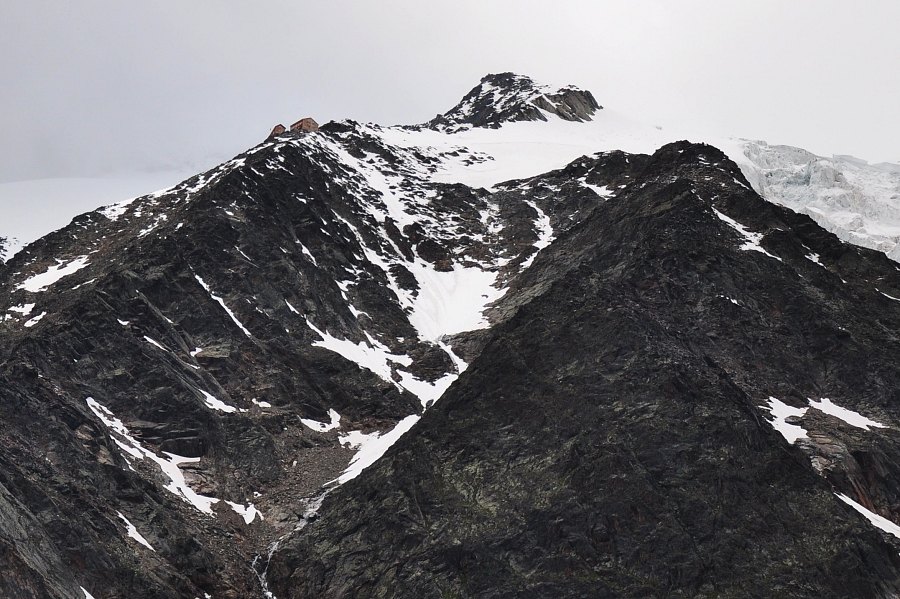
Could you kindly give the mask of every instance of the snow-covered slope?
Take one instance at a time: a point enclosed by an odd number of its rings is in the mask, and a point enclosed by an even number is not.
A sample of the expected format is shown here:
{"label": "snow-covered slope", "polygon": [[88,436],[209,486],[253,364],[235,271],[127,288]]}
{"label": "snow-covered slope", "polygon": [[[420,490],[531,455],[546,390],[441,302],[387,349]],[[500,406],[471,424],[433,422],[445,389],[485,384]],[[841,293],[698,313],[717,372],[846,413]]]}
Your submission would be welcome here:
{"label": "snow-covered slope", "polygon": [[[440,170],[434,175],[437,180],[489,188],[502,181],[526,177],[561,167],[582,155],[614,150],[650,154],[664,144],[683,139],[711,144],[721,149],[738,165],[755,190],[768,200],[809,215],[821,225],[845,241],[884,252],[896,261],[900,257],[900,165],[887,163],[874,164],[849,156],[822,157],[796,147],[770,145],[761,141],[695,134],[691,131],[654,127],[611,109],[599,110],[584,122],[573,121],[528,104],[531,109],[538,110],[544,119],[508,121],[487,126],[436,127],[432,129],[414,129],[403,127],[375,128],[386,142],[421,150],[436,149],[443,154],[460,153],[455,159],[443,159]],[[532,93],[528,90],[509,98],[483,82],[455,111],[470,115],[477,103],[487,97],[505,106],[526,104]]]}
{"label": "snow-covered slope", "polygon": [[[717,146],[736,162],[755,190],[768,200],[806,214],[845,241],[884,252],[900,262],[900,165],[887,163],[874,164],[849,156],[820,157],[800,148],[734,138],[699,135],[689,130],[654,127],[613,109],[601,108],[589,92],[570,85],[556,90],[519,75],[508,73],[486,76],[457,106],[422,127],[363,125],[368,134],[378,137],[386,144],[417,151],[438,158],[439,167],[427,175],[433,182],[458,183],[490,189],[499,182],[533,176],[565,165],[583,155],[612,150],[650,154],[664,144],[683,139]],[[64,179],[31,181],[0,184],[0,236],[9,240],[0,260],[7,259],[32,240],[63,226],[81,212],[170,185],[193,174],[185,171],[116,179]]]}

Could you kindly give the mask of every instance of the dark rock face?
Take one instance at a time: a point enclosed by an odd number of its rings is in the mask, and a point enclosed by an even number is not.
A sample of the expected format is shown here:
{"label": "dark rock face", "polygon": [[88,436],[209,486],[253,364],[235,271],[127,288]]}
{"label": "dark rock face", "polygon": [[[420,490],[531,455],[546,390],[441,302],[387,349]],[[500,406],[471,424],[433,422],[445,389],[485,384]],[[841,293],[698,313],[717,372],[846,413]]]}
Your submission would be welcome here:
{"label": "dark rock face", "polygon": [[[165,191],[76,218],[71,225],[29,246],[0,270],[0,411],[6,436],[0,451],[0,483],[12,499],[4,519],[18,522],[3,534],[6,562],[22,576],[9,579],[10,596],[74,597],[82,586],[97,596],[256,596],[263,592],[252,560],[266,557],[270,543],[307,521],[308,504],[344,469],[354,452],[337,442],[338,431],[318,432],[301,423],[301,418],[328,423],[331,409],[341,415],[341,431],[388,431],[404,417],[421,413],[423,401],[401,384],[403,375],[431,384],[458,371],[453,358],[411,324],[409,301],[422,291],[421,269],[444,274],[463,267],[496,272],[502,281],[512,280],[535,250],[537,211],[513,196],[429,180],[437,158],[385,144],[374,127],[348,122],[325,125],[314,137],[285,133],[208,172]],[[323,337],[395,358],[380,375],[322,346]],[[177,455],[186,490],[217,500],[205,514],[189,503],[159,464]],[[258,508],[266,518],[247,524],[225,502]],[[369,177],[398,177],[398,187],[390,192],[370,186]],[[576,184],[577,205],[599,201],[596,193]],[[153,551],[129,538],[122,516],[137,528]],[[397,222],[389,202],[399,202],[415,222]]]}
{"label": "dark rock face", "polygon": [[[897,350],[900,310],[877,300],[865,282],[842,284],[843,264],[853,263],[897,286],[897,270],[883,255],[843,245],[802,217],[763,202],[741,183],[737,168],[711,147],[682,144],[665,147],[650,158],[637,178],[541,254],[502,303],[519,306],[488,333],[489,340],[471,366],[417,427],[368,473],[327,497],[322,519],[280,544],[269,567],[270,586],[278,597],[355,596],[464,597],[646,597],[650,596],[767,597],[887,597],[898,593],[897,551],[855,513],[836,501],[828,481],[817,475],[804,448],[791,447],[762,419],[758,404],[770,393],[793,399],[833,394],[855,409],[895,422],[899,367],[888,357]],[[896,467],[897,433],[858,433],[852,445],[880,447],[872,475]],[[714,208],[764,235],[762,246],[782,259],[740,249],[740,235],[714,213]],[[821,425],[843,436],[846,424],[820,413]],[[841,339],[842,328],[854,332],[820,352],[816,339]],[[806,247],[822,253],[825,269],[804,257]]]}
{"label": "dark rock face", "polygon": [[[842,244],[807,218],[763,202],[717,149],[685,142],[664,147],[652,156],[609,152],[583,157],[560,169],[484,189],[435,180],[443,164],[482,166],[486,158],[463,147],[437,148],[388,141],[410,132],[345,121],[325,124],[313,135],[283,132],[219,167],[165,191],[83,215],[0,265],[0,596],[82,599],[82,588],[99,597],[363,597],[620,597],[673,596],[886,597],[898,591],[896,544],[835,497],[836,492],[894,521],[900,521],[898,413],[900,302],[899,270],[881,254]],[[545,118],[544,111],[568,120],[587,120],[599,107],[589,93],[568,88],[548,94],[525,77],[491,74],[459,106],[430,125],[442,130]],[[487,277],[507,292],[484,313],[491,326],[449,327],[428,311],[458,296],[439,294]],[[354,454],[338,435],[382,433],[421,415],[421,420],[378,462],[342,487],[334,484]],[[808,410],[792,422],[807,434],[791,446],[769,425],[768,396]],[[860,429],[810,406],[807,400],[825,397],[893,428]],[[340,428],[324,430],[336,412]]]}
{"label": "dark rock face", "polygon": [[510,73],[488,74],[454,108],[430,121],[425,126],[439,130],[452,131],[470,126],[496,128],[507,122],[524,121],[546,121],[545,111],[567,121],[589,121],[597,109],[602,109],[590,92],[570,86],[554,91],[536,84],[531,78]]}

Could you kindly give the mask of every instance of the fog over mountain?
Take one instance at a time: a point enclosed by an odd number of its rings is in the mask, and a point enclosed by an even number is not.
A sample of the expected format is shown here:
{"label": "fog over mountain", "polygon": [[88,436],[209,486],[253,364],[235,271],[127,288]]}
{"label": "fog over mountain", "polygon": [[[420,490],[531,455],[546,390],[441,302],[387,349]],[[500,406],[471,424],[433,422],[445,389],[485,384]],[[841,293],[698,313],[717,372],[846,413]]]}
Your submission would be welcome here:
{"label": "fog over mountain", "polygon": [[127,5],[109,0],[91,0],[74,5],[45,0],[11,0],[0,5],[0,75],[6,83],[0,102],[0,182],[52,177],[91,177],[148,170],[198,170],[211,167],[255,142],[275,123],[313,114],[321,122],[340,117],[388,124],[426,121],[439,106],[451,107],[461,90],[487,72],[524,71],[544,81],[580,84],[601,94],[605,102],[661,126],[687,126],[696,131],[756,138],[803,147],[822,155],[853,154],[873,162],[898,160],[900,82],[894,74],[900,43],[892,28],[900,19],[900,6],[890,2],[871,2],[862,10],[839,0],[739,4],[697,0],[675,3],[652,0],[632,2],[574,0],[557,4],[551,12],[541,2],[409,1],[323,3],[268,0],[251,4],[205,0],[188,3],[171,0]]}

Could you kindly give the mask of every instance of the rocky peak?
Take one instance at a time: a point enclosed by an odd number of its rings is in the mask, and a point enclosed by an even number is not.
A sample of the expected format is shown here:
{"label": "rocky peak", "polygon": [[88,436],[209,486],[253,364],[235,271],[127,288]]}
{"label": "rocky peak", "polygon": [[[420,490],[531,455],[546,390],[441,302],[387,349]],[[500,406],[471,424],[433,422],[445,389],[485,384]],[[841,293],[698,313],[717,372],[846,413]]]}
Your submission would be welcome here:
{"label": "rocky peak", "polygon": [[596,110],[602,109],[590,92],[570,85],[554,90],[548,86],[538,84],[530,77],[507,72],[498,74],[488,74],[452,109],[428,122],[425,126],[441,130],[460,130],[470,126],[496,128],[507,122],[524,121],[548,121],[548,114],[569,121],[583,122],[591,119]]}

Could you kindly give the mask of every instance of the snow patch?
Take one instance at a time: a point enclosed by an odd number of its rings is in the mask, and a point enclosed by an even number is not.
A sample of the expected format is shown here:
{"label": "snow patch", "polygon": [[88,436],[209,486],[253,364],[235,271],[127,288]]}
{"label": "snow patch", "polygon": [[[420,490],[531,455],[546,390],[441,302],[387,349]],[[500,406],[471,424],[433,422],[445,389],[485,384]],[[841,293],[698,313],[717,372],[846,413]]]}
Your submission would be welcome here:
{"label": "snow patch", "polygon": [[404,434],[420,419],[419,415],[410,415],[402,420],[391,430],[384,434],[377,432],[366,434],[359,431],[354,431],[340,437],[339,440],[341,444],[357,450],[347,469],[336,479],[329,482],[343,484],[356,477],[366,468],[376,461]]}
{"label": "snow patch", "polygon": [[588,188],[595,192],[599,196],[604,199],[609,199],[616,191],[611,189],[607,186],[599,186],[588,183],[585,178],[579,179],[579,181],[583,186]]}
{"label": "snow patch", "polygon": [[341,416],[333,409],[329,409],[330,422],[328,423],[319,422],[311,419],[300,419],[301,423],[312,430],[319,432],[327,432],[339,427],[340,425]]}
{"label": "snow patch", "polygon": [[227,413],[233,413],[238,411],[238,409],[223,402],[209,393],[203,390],[198,390],[204,397],[204,404],[211,409]]}
{"label": "snow patch", "polygon": [[306,318],[306,325],[323,339],[313,343],[313,347],[321,347],[339,354],[357,365],[374,373],[384,380],[402,389],[398,383],[393,380],[393,371],[391,363],[409,366],[413,361],[408,356],[391,354],[388,348],[367,334],[369,344],[357,343],[344,339],[338,339],[319,329]]}
{"label": "snow patch", "polygon": [[411,300],[412,310],[408,320],[419,334],[421,340],[438,341],[444,336],[477,329],[489,328],[490,324],[483,315],[484,308],[504,295],[505,291],[494,286],[496,281],[496,274],[476,267],[463,267],[457,264],[452,271],[444,272],[434,270],[428,263],[420,262],[404,264],[415,276],[420,288],[418,295]]}
{"label": "snow patch", "polygon": [[15,289],[24,289],[32,293],[41,292],[61,279],[82,269],[89,264],[87,255],[83,255],[65,264],[58,260],[58,264],[49,268],[43,272],[30,277],[18,285]]}
{"label": "snow patch", "polygon": [[29,315],[35,306],[37,304],[31,303],[15,306],[8,307],[8,311],[20,313],[23,317]]}
{"label": "snow patch", "polygon": [[246,506],[226,500],[225,503],[229,505],[235,512],[243,518],[246,524],[251,524],[257,516],[262,520],[264,520],[262,513],[251,503]]}
{"label": "snow patch", "polygon": [[768,397],[768,407],[763,406],[763,408],[769,411],[772,416],[770,423],[790,444],[794,444],[798,439],[808,438],[807,431],[798,425],[788,423],[786,420],[791,417],[801,417],[807,412],[808,408],[795,408],[784,403],[774,397]]}
{"label": "snow patch", "polygon": [[820,257],[817,253],[810,251],[810,253],[805,255],[805,258],[822,267],[825,268],[824,264],[820,261]]}
{"label": "snow patch", "polygon": [[131,198],[106,207],[98,211],[111,221],[115,221],[128,210],[126,209],[138,198]]}
{"label": "snow patch", "polygon": [[888,428],[887,425],[877,422],[862,415],[857,412],[842,407],[835,404],[828,398],[823,398],[818,401],[810,399],[808,404],[812,407],[837,418],[852,426],[869,431],[869,427],[882,428]]}
{"label": "snow patch", "polygon": [[32,318],[23,324],[27,328],[32,327],[38,323],[47,313],[46,310],[40,314]]}
{"label": "snow patch", "polygon": [[837,418],[850,425],[869,431],[870,427],[881,428],[888,428],[887,425],[877,422],[854,411],[837,405],[827,398],[823,398],[819,400],[808,399],[808,407],[796,408],[788,405],[773,397],[767,399],[768,406],[761,407],[771,413],[772,418],[768,420],[776,430],[782,434],[789,443],[793,444],[799,439],[808,438],[807,432],[802,426],[788,423],[787,419],[793,417],[799,418],[805,415],[810,407]]}

